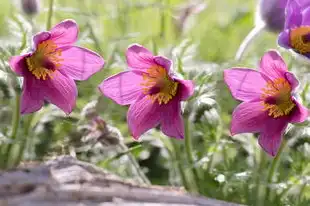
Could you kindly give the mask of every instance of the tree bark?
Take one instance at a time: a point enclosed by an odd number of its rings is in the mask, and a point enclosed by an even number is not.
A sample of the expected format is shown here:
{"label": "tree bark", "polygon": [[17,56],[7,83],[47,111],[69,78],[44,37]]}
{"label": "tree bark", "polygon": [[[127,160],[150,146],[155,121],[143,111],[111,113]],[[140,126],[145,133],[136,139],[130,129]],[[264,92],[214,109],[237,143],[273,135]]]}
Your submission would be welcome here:
{"label": "tree bark", "polygon": [[0,206],[93,206],[97,205],[102,206],[166,206],[170,205],[175,206],[201,205],[210,206],[235,206],[238,204],[228,203],[212,199],[191,195],[180,189],[167,187],[138,185],[131,181],[124,180],[93,165],[85,162],[79,161],[72,157],[68,156],[61,156],[40,165],[28,165],[14,170],[1,172],[0,177]]}

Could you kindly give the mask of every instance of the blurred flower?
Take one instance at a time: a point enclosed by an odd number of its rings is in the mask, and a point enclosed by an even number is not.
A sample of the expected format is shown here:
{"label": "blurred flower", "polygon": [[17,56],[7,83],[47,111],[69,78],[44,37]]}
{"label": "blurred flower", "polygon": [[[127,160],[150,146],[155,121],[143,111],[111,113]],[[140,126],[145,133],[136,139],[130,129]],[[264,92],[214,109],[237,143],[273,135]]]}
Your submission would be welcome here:
{"label": "blurred flower", "polygon": [[18,75],[24,77],[21,106],[21,114],[34,112],[38,110],[43,106],[44,100],[46,100],[60,108],[66,113],[69,114],[75,106],[77,94],[77,89],[74,80],[85,80],[102,68],[104,64],[103,58],[90,50],[72,45],[77,40],[78,32],[78,25],[72,20],[66,20],[53,27],[50,31],[46,31],[39,33],[33,37],[34,47],[31,52],[20,56],[11,57],[9,64],[14,72]]}
{"label": "blurred flower", "polygon": [[91,142],[94,144],[99,142],[103,144],[108,146],[113,145],[118,145],[119,143],[122,139],[122,137],[119,131],[115,128],[108,125],[100,116],[95,116],[90,123],[86,133],[87,134],[82,137],[82,142],[86,143],[90,143]]}
{"label": "blurred flower", "polygon": [[184,127],[181,112],[181,107],[180,102],[185,100],[193,94],[194,90],[194,85],[192,81],[188,80],[182,80],[175,77],[170,69],[171,65],[171,61],[161,56],[154,56],[150,51],[143,47],[137,44],[129,47],[126,54],[129,71],[122,72],[103,81],[99,87],[102,93],[116,102],[121,105],[130,105],[127,117],[129,128],[133,137],[136,139],[145,132],[155,127],[160,124],[164,134],[171,137],[180,138],[184,138]]}
{"label": "blurred flower", "polygon": [[310,17],[309,19],[310,13],[310,0],[290,0],[287,5],[286,10],[286,14],[285,27],[283,32],[279,34],[278,41],[279,45],[287,49],[291,49],[297,53],[302,55],[310,59]]}
{"label": "blurred flower", "polygon": [[38,13],[39,8],[39,4],[38,0],[21,0],[21,4],[23,12],[28,15],[34,15]]}
{"label": "blurred flower", "polygon": [[[179,34],[181,34],[185,31],[183,30],[187,30],[188,22],[190,19],[192,17],[200,13],[206,9],[207,8],[207,4],[204,2],[200,0],[197,0],[195,1],[192,0],[187,2],[186,3],[178,8],[175,12],[176,13],[175,15],[174,22],[178,31]],[[192,22],[192,25],[194,25],[194,22]]]}
{"label": "blurred flower", "polygon": [[258,12],[258,15],[265,24],[266,28],[271,31],[277,33],[283,30],[284,26],[285,16],[285,7],[288,0],[260,0]]}
{"label": "blurred flower", "polygon": [[241,133],[260,132],[259,143],[264,150],[272,156],[276,155],[280,145],[282,136],[289,122],[290,123],[299,123],[305,121],[308,116],[308,110],[297,101],[293,94],[299,83],[294,74],[288,72],[287,67],[281,56],[275,51],[269,51],[263,56],[259,67],[259,71],[248,69],[235,68],[224,71],[224,79],[230,90],[234,98],[243,101],[233,112],[231,130],[232,135]]}
{"label": "blurred flower", "polygon": [[287,3],[288,0],[260,0],[259,2],[257,11],[256,16],[255,26],[248,34],[240,45],[236,54],[235,59],[239,61],[243,56],[245,52],[248,47],[256,38],[259,35],[266,29],[272,32],[278,33],[282,31],[284,27],[285,15],[285,7]]}

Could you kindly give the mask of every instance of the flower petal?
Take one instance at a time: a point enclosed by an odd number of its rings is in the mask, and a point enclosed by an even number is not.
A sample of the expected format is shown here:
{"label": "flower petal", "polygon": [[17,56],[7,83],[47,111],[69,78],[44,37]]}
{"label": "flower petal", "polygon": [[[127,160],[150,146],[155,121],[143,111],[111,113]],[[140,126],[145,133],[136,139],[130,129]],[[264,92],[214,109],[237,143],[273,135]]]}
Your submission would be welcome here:
{"label": "flower petal", "polygon": [[72,78],[75,80],[85,80],[89,78],[90,76],[99,71],[103,68],[104,62],[103,58],[99,55],[96,53],[84,48],[73,46],[69,46],[65,47],[60,47],[61,53],[61,57],[63,60],[61,68],[60,68],[62,72],[63,73]]}
{"label": "flower petal", "polygon": [[286,14],[285,29],[289,29],[299,27],[301,25],[302,21],[302,16],[301,11],[298,4],[295,0],[289,0],[287,5],[286,8]]}
{"label": "flower petal", "polygon": [[266,152],[272,156],[275,156],[277,153],[281,143],[282,135],[283,135],[288,123],[286,118],[280,119],[276,119],[270,118],[269,120],[265,122],[265,127],[263,131],[261,133],[259,137],[258,141],[260,145]]}
{"label": "flower petal", "polygon": [[37,34],[33,37],[33,41],[34,45],[33,44],[34,49],[36,49],[38,45],[38,44],[42,43],[42,42],[47,40],[51,37],[51,33],[49,32],[44,32],[46,31],[42,32],[41,32]]}
{"label": "flower petal", "polygon": [[293,91],[298,87],[299,83],[298,79],[296,77],[293,73],[289,72],[286,72],[285,75],[286,79],[290,84],[292,88],[292,92]]}
{"label": "flower petal", "polygon": [[180,101],[176,98],[172,99],[168,104],[164,105],[162,105],[162,109],[161,116],[162,114],[161,121],[161,129],[164,134],[170,137],[174,137],[179,139],[183,139],[184,137],[184,124],[183,119],[181,113],[181,108]]}
{"label": "flower petal", "polygon": [[309,112],[308,108],[307,108],[302,105],[296,100],[294,101],[295,103],[297,108],[295,109],[294,110],[292,114],[291,113],[291,117],[290,122],[293,123],[301,123],[305,121],[308,117],[309,116]]}
{"label": "flower petal", "polygon": [[310,26],[310,5],[309,7],[304,10],[303,9],[302,16],[302,25]]}
{"label": "flower petal", "polygon": [[[137,70],[144,70],[148,69],[156,64],[153,59],[153,54],[148,50],[142,46],[137,44],[134,44],[128,48],[126,53],[127,63],[130,69]],[[158,60],[159,62],[164,63],[161,58],[161,60]]]}
{"label": "flower petal", "polygon": [[142,89],[140,85],[141,84],[143,79],[142,76],[134,72],[128,71],[124,72],[122,72],[113,76],[110,77],[103,81],[99,86],[100,91],[106,96],[110,98],[116,102],[118,104],[122,105],[126,105],[134,103],[142,94]]}
{"label": "flower petal", "polygon": [[250,69],[233,68],[224,71],[224,80],[231,92],[233,97],[236,99],[243,101],[249,101],[260,98],[262,93],[262,88],[264,88],[266,84],[266,81],[264,77],[258,72],[254,70]]}
{"label": "flower petal", "polygon": [[77,88],[75,83],[73,79],[64,75],[60,72],[56,70],[52,79],[45,80],[45,86],[41,88],[44,92],[46,100],[55,105],[61,109],[67,114],[71,113],[74,107],[75,107],[77,94]]}
{"label": "flower petal", "polygon": [[55,42],[58,46],[63,46],[70,45],[74,44],[77,40],[78,35],[79,31],[78,27],[75,21],[73,20],[65,20],[55,26],[50,30],[51,36],[51,38],[49,38]]}
{"label": "flower petal", "polygon": [[232,115],[231,132],[232,135],[243,133],[254,133],[262,131],[266,122],[269,118],[267,113],[263,110],[263,103],[260,101],[256,102],[244,102],[237,106],[234,111]]}
{"label": "flower petal", "polygon": [[160,122],[161,116],[160,110],[160,106],[156,103],[152,103],[148,96],[144,96],[144,97],[140,99],[130,106],[127,115],[127,119],[128,125],[132,135],[135,139],[137,139],[144,133],[152,128],[156,127]]}
{"label": "flower petal", "polygon": [[41,88],[42,84],[42,81],[35,79],[35,77],[31,75],[24,77],[23,84],[23,86],[21,98],[21,106],[20,111],[21,109],[21,114],[25,114],[35,112],[41,109],[43,105],[44,101],[43,102],[44,98]]}
{"label": "flower petal", "polygon": [[167,57],[159,56],[155,56],[154,58],[154,62],[159,65],[165,68],[167,71],[168,73],[170,70],[170,68],[172,64],[172,61],[166,58]]}
{"label": "flower petal", "polygon": [[21,76],[24,75],[25,71],[26,69],[27,71],[27,66],[25,61],[25,57],[31,55],[29,54],[23,54],[25,55],[18,56],[14,56],[10,58],[9,63],[10,67],[16,74]]}
{"label": "flower petal", "polygon": [[290,49],[291,48],[290,43],[290,41],[289,30],[285,30],[281,32],[278,37],[278,44],[282,47],[288,49]]}
{"label": "flower petal", "polygon": [[264,73],[264,74],[272,80],[279,78],[285,78],[285,74],[287,71],[287,67],[285,63],[282,58],[277,51],[272,50],[267,52],[266,52],[264,56],[262,58],[260,62],[260,72]]}
{"label": "flower petal", "polygon": [[189,80],[174,79],[178,82],[179,82],[179,88],[178,88],[181,101],[183,101],[187,99],[193,95],[194,94],[194,90],[195,86],[193,81]]}

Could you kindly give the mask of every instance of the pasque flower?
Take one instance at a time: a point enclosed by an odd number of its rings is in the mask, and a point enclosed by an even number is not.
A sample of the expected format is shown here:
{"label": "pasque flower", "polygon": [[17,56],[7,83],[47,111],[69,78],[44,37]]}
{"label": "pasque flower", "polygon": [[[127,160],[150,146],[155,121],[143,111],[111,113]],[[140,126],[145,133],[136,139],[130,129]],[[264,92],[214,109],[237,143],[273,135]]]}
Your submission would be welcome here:
{"label": "pasque flower", "polygon": [[100,91],[106,96],[110,98],[120,105],[130,105],[127,115],[127,119],[129,128],[133,137],[137,139],[145,132],[161,124],[161,131],[168,136],[178,138],[184,138],[184,127],[181,112],[181,107],[180,102],[185,100],[193,94],[194,90],[194,85],[192,81],[188,80],[182,80],[175,77],[170,69],[171,65],[171,61],[161,56],[154,56],[148,49],[136,44],[129,47],[126,54],[129,70],[115,75],[108,78],[101,83],[99,87]]}
{"label": "pasque flower", "polygon": [[50,31],[46,31],[39,33],[33,37],[34,46],[31,52],[20,56],[11,57],[9,63],[13,71],[18,75],[23,76],[23,85],[21,101],[21,114],[34,112],[38,110],[43,106],[44,100],[54,104],[68,114],[70,113],[75,106],[77,94],[77,88],[74,80],[85,80],[102,68],[104,64],[103,58],[97,54],[84,48],[78,47],[73,45],[77,40],[79,30],[77,24],[72,20],[66,20],[53,27]]}
{"label": "pasque flower", "polygon": [[288,0],[260,0],[259,3],[258,16],[262,19],[265,24],[267,29],[274,32],[278,32],[282,31],[284,27],[285,17],[285,7],[287,3]]}
{"label": "pasque flower", "polygon": [[285,25],[284,30],[280,34],[278,40],[279,45],[287,49],[291,49],[297,53],[302,55],[310,59],[310,0],[289,0],[286,7],[286,14]]}
{"label": "pasque flower", "polygon": [[295,76],[287,70],[287,66],[279,54],[275,51],[268,51],[262,58],[259,67],[259,71],[243,68],[233,68],[224,71],[224,79],[230,90],[234,98],[243,102],[235,109],[232,116],[231,131],[232,135],[243,133],[260,133],[258,141],[262,148],[271,155],[275,156],[279,148],[284,131],[289,123],[299,123],[305,121],[308,116],[308,109],[304,107],[299,103],[294,95],[295,90],[299,83]]}

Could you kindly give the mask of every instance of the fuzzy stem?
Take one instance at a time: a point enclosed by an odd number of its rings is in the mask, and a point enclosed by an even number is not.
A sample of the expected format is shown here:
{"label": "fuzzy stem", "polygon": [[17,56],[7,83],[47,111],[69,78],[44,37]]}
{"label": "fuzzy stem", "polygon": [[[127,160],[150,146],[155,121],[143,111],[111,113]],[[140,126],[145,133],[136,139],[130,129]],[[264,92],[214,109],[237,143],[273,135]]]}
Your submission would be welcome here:
{"label": "fuzzy stem", "polygon": [[133,155],[130,153],[129,149],[124,143],[120,143],[120,146],[124,152],[126,152],[128,157],[130,161],[134,167],[138,176],[139,176],[142,182],[148,185],[152,185],[151,184],[149,180],[145,175],[143,171],[142,171],[140,166]]}
{"label": "fuzzy stem", "polygon": [[13,146],[14,142],[16,138],[19,126],[20,120],[20,94],[16,93],[15,104],[14,112],[12,120],[12,132],[10,136],[11,141],[12,141],[7,147],[4,154],[5,156],[4,165],[7,169],[8,168],[9,162],[9,158],[10,158],[12,154],[11,153]]}
{"label": "fuzzy stem", "polygon": [[265,196],[265,200],[268,201],[270,198],[271,194],[270,189],[270,185],[273,181],[273,178],[277,169],[278,165],[280,161],[281,156],[283,152],[287,142],[285,139],[283,139],[280,147],[278,152],[276,156],[273,160],[271,165],[269,171],[267,178],[267,183]]}
{"label": "fuzzy stem", "polygon": [[200,186],[200,180],[198,171],[195,165],[195,162],[193,156],[192,144],[191,140],[190,135],[189,121],[187,117],[184,123],[185,129],[185,148],[188,161],[192,171],[192,173],[194,177],[195,184],[197,188],[199,193],[201,193],[202,192]]}
{"label": "fuzzy stem", "polygon": [[173,153],[174,153],[173,155],[175,160],[177,164],[177,168],[181,177],[181,178],[183,185],[187,191],[190,191],[191,189],[190,185],[186,177],[186,175],[183,168],[182,167],[181,155],[180,155],[181,153],[179,147],[179,146],[176,142],[172,140],[171,143],[172,141],[173,151],[174,149]]}
{"label": "fuzzy stem", "polygon": [[265,26],[265,24],[262,24],[255,26],[249,33],[245,38],[241,44],[236,54],[235,59],[238,61],[240,61],[245,51],[252,41],[264,30]]}
{"label": "fuzzy stem", "polygon": [[51,28],[52,22],[53,12],[54,0],[49,0],[49,6],[47,19],[46,26],[46,30],[50,30]]}

